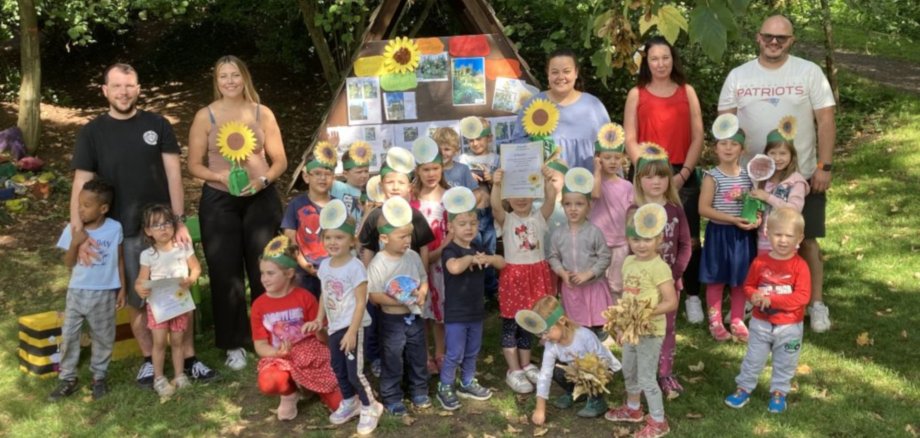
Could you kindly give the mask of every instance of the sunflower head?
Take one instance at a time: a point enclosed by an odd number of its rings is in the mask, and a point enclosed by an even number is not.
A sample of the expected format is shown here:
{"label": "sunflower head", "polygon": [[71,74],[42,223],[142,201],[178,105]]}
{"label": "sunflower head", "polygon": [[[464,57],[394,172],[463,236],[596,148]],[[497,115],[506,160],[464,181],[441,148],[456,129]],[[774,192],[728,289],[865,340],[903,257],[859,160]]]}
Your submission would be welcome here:
{"label": "sunflower head", "polygon": [[660,235],[666,225],[667,219],[667,214],[664,207],[656,203],[648,203],[638,208],[632,217],[628,218],[627,229],[627,236],[637,238],[653,238]]}
{"label": "sunflower head", "polygon": [[363,141],[356,141],[349,146],[347,153],[347,159],[344,159],[343,164],[343,169],[348,170],[357,167],[369,167],[370,161],[373,153],[370,145]]}
{"label": "sunflower head", "polygon": [[644,142],[639,144],[640,156],[638,161],[637,168],[640,169],[649,163],[656,161],[668,161],[668,153],[660,146],[651,142]]}
{"label": "sunflower head", "polygon": [[594,187],[594,178],[591,172],[584,168],[577,167],[571,169],[565,174],[563,190],[564,193],[578,193],[590,196],[591,193]]}
{"label": "sunflower head", "polygon": [[415,71],[419,63],[420,57],[420,52],[418,46],[415,41],[405,37],[398,37],[389,41],[384,50],[384,67],[387,72],[392,73],[406,73]]}
{"label": "sunflower head", "polygon": [[239,121],[231,121],[221,125],[218,131],[216,140],[219,152],[227,160],[233,162],[238,162],[246,160],[251,153],[255,150],[256,142],[256,138],[255,134],[250,127]]}
{"label": "sunflower head", "polygon": [[625,133],[623,128],[621,125],[614,123],[607,123],[598,131],[597,140],[595,144],[595,152],[614,152],[623,153],[625,150],[624,146],[625,140]]}
{"label": "sunflower head", "polygon": [[540,175],[537,173],[533,173],[528,176],[528,181],[531,185],[536,186],[539,184],[540,180]]}
{"label": "sunflower head", "polygon": [[776,129],[768,133],[767,143],[773,143],[784,142],[792,144],[797,133],[797,120],[795,117],[787,115],[781,119]]}
{"label": "sunflower head", "polygon": [[283,235],[279,235],[274,238],[268,243],[264,249],[263,254],[264,257],[271,258],[277,257],[285,254],[289,245],[290,245],[290,241],[287,237]]}
{"label": "sunflower head", "polygon": [[326,169],[334,170],[337,163],[337,153],[335,147],[327,141],[320,141],[315,146],[313,152],[314,157],[313,161],[319,164],[319,167],[328,168]]}
{"label": "sunflower head", "polygon": [[558,109],[555,104],[546,99],[538,98],[533,100],[525,110],[523,120],[523,126],[526,133],[531,136],[546,136],[552,134],[555,130],[558,124],[560,115]]}

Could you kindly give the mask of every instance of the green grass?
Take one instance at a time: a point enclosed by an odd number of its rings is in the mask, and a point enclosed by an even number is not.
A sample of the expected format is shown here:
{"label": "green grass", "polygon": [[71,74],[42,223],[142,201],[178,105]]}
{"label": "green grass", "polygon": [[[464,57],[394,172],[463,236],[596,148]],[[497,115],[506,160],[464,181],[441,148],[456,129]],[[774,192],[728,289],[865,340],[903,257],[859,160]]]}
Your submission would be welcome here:
{"label": "green grass", "polygon": [[[675,436],[911,436],[910,430],[920,430],[916,407],[920,405],[920,354],[916,347],[920,332],[920,239],[917,232],[920,222],[916,195],[920,190],[920,103],[917,99],[880,88],[850,75],[842,75],[845,112],[838,116],[839,144],[827,217],[828,235],[822,242],[827,258],[826,295],[834,325],[828,334],[807,333],[788,413],[779,416],[766,413],[768,376],[764,374],[749,406],[741,410],[727,409],[720,400],[731,390],[745,348],[737,344],[714,344],[703,326],[688,326],[680,317],[676,368],[687,393],[665,405]],[[232,372],[220,365],[224,357],[214,349],[209,333],[198,341],[199,355],[225,375],[222,382],[193,389],[166,403],[160,403],[152,392],[138,391],[133,384],[136,360],[113,362],[111,372],[112,394],[97,403],[88,401],[88,390],[55,405],[44,401],[56,382],[25,376],[18,371],[16,356],[16,316],[62,307],[67,275],[53,246],[56,230],[33,230],[47,235],[37,251],[4,245],[0,275],[0,435],[23,437],[42,436],[264,436],[292,434],[322,437],[351,437],[354,424],[329,430],[324,409],[313,397],[301,402],[298,420],[281,424],[271,414],[278,399],[260,396],[254,385],[254,360],[245,371]],[[511,394],[503,382],[503,361],[498,344],[499,323],[494,315],[488,321],[480,365],[480,382],[498,390],[488,402],[464,402],[463,409],[444,417],[435,409],[411,413],[415,421],[411,426],[385,415],[377,436],[529,436],[535,428],[526,421],[533,407],[533,398]],[[616,426],[601,419],[587,421],[549,407],[549,435],[609,436]],[[624,392],[621,375],[610,386],[609,403],[620,402]],[[855,339],[865,331],[874,344],[859,347]],[[80,375],[84,383],[89,377],[84,360]],[[699,373],[688,368],[700,362],[705,366]],[[64,208],[65,198],[56,200]]]}
{"label": "green grass", "polygon": [[[904,35],[896,36],[874,31],[870,28],[865,28],[841,24],[834,24],[832,28],[835,48],[841,50],[865,54],[875,55],[912,62],[920,62],[920,52],[916,48],[917,41],[913,41]],[[824,42],[824,34],[823,29],[818,23],[804,28],[799,32],[800,38],[806,41],[823,46]]]}

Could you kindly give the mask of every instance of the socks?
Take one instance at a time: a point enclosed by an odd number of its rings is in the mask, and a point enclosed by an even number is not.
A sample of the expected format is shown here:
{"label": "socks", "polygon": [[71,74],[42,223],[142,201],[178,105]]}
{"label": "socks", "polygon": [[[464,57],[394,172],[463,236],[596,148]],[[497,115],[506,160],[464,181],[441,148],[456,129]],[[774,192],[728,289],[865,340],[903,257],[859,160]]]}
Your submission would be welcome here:
{"label": "socks", "polygon": [[639,401],[634,402],[632,401],[627,401],[627,405],[629,409],[633,410],[637,410],[641,408],[641,405]]}

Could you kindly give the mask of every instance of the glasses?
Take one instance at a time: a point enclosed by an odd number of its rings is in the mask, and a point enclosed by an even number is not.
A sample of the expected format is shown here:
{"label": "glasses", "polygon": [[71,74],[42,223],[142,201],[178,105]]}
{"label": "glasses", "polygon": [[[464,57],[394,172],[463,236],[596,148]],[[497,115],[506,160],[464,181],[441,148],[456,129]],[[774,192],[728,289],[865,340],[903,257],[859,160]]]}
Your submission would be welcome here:
{"label": "glasses", "polygon": [[149,228],[155,230],[162,230],[169,229],[174,227],[174,224],[171,222],[162,222],[158,223],[149,225]]}
{"label": "glasses", "polygon": [[765,43],[769,43],[774,41],[783,46],[789,39],[793,38],[793,35],[777,35],[764,33],[760,33],[761,38],[763,39]]}

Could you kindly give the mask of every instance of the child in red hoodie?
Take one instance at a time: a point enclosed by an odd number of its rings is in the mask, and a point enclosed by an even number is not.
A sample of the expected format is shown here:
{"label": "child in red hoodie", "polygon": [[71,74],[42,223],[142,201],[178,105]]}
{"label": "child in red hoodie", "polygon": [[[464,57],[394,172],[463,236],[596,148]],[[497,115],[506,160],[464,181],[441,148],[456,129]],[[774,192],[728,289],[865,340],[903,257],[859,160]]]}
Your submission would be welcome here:
{"label": "child in red hoodie", "polygon": [[770,252],[756,257],[750,268],[744,284],[744,291],[748,300],[755,306],[749,329],[750,333],[747,352],[743,360],[740,373],[736,378],[737,390],[724,400],[727,405],[734,408],[742,408],[747,403],[767,360],[772,352],[773,368],[771,386],[772,395],[767,409],[773,413],[782,413],[786,407],[786,395],[790,389],[802,347],[803,323],[805,308],[810,301],[811,289],[810,272],[806,263],[797,253],[797,249],[803,238],[804,220],[800,213],[791,208],[781,208],[773,211],[767,221],[767,232],[772,248]]}

